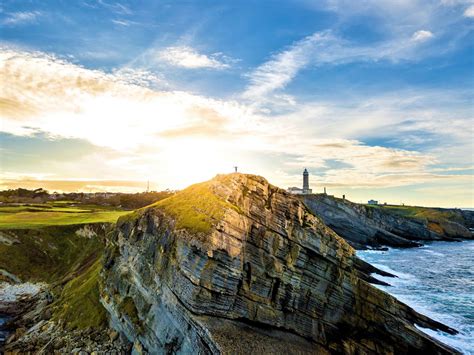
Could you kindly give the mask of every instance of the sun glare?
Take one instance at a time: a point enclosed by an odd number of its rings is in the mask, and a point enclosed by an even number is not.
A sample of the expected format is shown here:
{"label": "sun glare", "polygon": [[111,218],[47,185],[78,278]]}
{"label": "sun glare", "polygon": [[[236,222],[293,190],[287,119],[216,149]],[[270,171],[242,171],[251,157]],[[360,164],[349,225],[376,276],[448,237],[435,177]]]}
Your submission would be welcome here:
{"label": "sun glare", "polygon": [[163,162],[167,170],[166,175],[174,176],[174,186],[180,189],[194,183],[210,179],[217,174],[225,172],[223,168],[229,166],[228,173],[232,168],[232,163],[223,150],[219,149],[217,143],[211,139],[199,138],[184,138],[182,139],[174,139],[168,143],[166,149],[162,152]]}

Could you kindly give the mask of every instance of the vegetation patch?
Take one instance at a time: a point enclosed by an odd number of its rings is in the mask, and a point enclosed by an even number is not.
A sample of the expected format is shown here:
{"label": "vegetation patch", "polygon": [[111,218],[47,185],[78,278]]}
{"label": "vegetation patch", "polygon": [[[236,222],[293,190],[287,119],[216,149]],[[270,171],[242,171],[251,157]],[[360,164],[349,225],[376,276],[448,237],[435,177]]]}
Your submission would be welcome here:
{"label": "vegetation patch", "polygon": [[107,316],[106,311],[100,301],[99,283],[100,273],[102,266],[99,258],[81,274],[70,281],[65,285],[59,299],[52,305],[53,311],[53,320],[57,321],[61,320],[67,329],[86,329],[90,328],[99,329],[107,325]]}
{"label": "vegetation patch", "polygon": [[413,218],[421,220],[436,221],[453,221],[461,223],[464,221],[461,215],[455,211],[447,209],[433,208],[422,207],[414,206],[403,206],[385,205],[380,207],[387,211],[392,212],[396,214],[404,217]]}
{"label": "vegetation patch", "polygon": [[120,314],[125,314],[134,325],[138,325],[140,324],[140,320],[138,315],[138,311],[132,298],[128,296],[123,299],[118,308]]}
{"label": "vegetation patch", "polygon": [[5,213],[0,212],[0,229],[10,228],[21,229],[58,225],[74,225],[81,224],[98,223],[102,222],[107,223],[115,223],[119,217],[129,213],[128,211],[116,211],[84,212],[64,212],[52,211],[48,212],[44,211],[39,213],[37,211],[31,212]]}
{"label": "vegetation patch", "polygon": [[[18,277],[23,281],[50,283],[56,301],[51,305],[52,319],[61,322],[68,329],[86,329],[91,328],[100,329],[107,324],[106,311],[100,302],[100,272],[102,268],[101,260],[103,255],[106,233],[110,233],[112,225],[103,222],[115,222],[119,216],[130,213],[103,206],[83,205],[79,208],[65,204],[52,204],[12,205],[0,208],[0,268]],[[87,233],[78,233],[83,230]]]}
{"label": "vegetation patch", "polygon": [[103,243],[100,237],[86,238],[75,233],[81,226],[56,226],[32,229],[18,229],[0,230],[0,235],[8,240],[15,241],[11,243],[0,243],[0,268],[5,270],[17,276],[23,281],[44,282],[54,282],[60,280],[72,271],[80,267],[83,261],[93,255],[101,255],[103,248]]}
{"label": "vegetation patch", "polygon": [[430,222],[428,224],[428,229],[434,232],[439,234],[443,234],[444,232],[444,230],[438,223]]}
{"label": "vegetation patch", "polygon": [[53,205],[47,204],[42,205],[30,205],[8,206],[0,206],[0,213],[8,213],[31,212],[57,212],[78,213],[82,213],[91,212],[91,209],[83,209],[72,207],[57,207]]}
{"label": "vegetation patch", "polygon": [[238,211],[237,207],[218,197],[210,188],[211,182],[205,182],[193,185],[170,197],[151,205],[151,207],[158,208],[171,215],[176,219],[176,227],[179,229],[183,228],[196,233],[208,233],[215,223],[223,218],[225,210],[230,208]]}

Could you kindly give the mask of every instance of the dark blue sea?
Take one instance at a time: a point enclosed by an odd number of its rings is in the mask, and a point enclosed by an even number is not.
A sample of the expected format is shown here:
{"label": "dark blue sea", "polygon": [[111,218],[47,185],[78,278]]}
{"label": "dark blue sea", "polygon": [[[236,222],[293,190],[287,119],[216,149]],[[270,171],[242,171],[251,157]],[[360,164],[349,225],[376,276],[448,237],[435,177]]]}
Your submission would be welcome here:
{"label": "dark blue sea", "polygon": [[420,328],[428,334],[466,354],[474,354],[474,241],[465,241],[461,242],[433,242],[419,248],[401,249],[391,249],[387,251],[357,251],[359,257],[375,266],[398,276],[398,278],[389,278],[374,276],[391,284],[391,287],[377,286],[423,314],[457,329],[460,333],[456,335],[451,335]]}

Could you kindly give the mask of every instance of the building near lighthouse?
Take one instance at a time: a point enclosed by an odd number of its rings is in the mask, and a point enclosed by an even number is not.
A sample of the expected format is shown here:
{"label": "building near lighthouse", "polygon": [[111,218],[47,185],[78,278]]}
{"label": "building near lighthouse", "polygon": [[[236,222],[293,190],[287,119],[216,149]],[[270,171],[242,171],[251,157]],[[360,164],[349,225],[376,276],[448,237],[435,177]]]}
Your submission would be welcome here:
{"label": "building near lighthouse", "polygon": [[303,195],[308,194],[312,194],[312,189],[309,188],[309,174],[306,168],[305,167],[303,174],[303,186],[302,188],[294,187],[289,187],[287,190],[287,192],[294,194],[299,194]]}

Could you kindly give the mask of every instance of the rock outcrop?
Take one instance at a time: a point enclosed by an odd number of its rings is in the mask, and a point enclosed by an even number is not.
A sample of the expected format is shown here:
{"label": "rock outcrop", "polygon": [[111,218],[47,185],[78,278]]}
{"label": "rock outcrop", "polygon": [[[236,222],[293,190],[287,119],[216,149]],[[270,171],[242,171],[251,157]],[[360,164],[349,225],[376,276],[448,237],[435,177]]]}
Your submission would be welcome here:
{"label": "rock outcrop", "polygon": [[368,283],[375,280],[368,274],[379,271],[356,257],[354,249],[310,212],[303,202],[269,183],[261,177],[236,173],[217,177],[210,181],[192,186],[167,199],[119,220],[114,238],[108,242],[103,272],[102,303],[109,313],[111,326],[134,343],[134,352],[165,353],[255,353],[372,354],[415,353],[448,354],[456,351],[421,332],[415,325],[451,333],[456,331],[422,315]]}
{"label": "rock outcrop", "polygon": [[[413,207],[405,207],[398,209],[390,207],[363,205],[340,199],[324,194],[314,194],[300,197],[311,211],[322,219],[324,223],[345,239],[354,247],[359,248],[387,246],[400,247],[409,247],[420,246],[422,241],[472,239],[472,232],[468,229],[473,227],[474,212],[455,209],[448,209]],[[400,211],[412,213],[404,216]]]}

